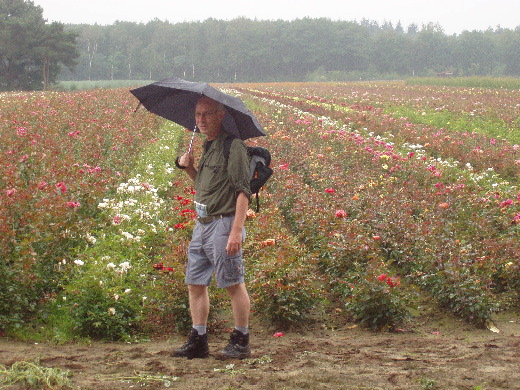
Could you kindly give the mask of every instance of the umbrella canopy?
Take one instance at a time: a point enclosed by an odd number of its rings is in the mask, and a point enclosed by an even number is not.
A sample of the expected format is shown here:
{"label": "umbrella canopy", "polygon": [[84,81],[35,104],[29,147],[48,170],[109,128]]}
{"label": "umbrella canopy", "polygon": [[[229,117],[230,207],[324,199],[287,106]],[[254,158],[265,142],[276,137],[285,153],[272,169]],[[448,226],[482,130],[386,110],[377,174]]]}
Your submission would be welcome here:
{"label": "umbrella canopy", "polygon": [[151,112],[174,122],[190,130],[196,130],[195,124],[195,106],[200,97],[205,96],[223,104],[227,110],[223,122],[224,130],[244,140],[246,139],[265,135],[264,131],[256,118],[246,107],[241,99],[222,92],[205,83],[190,82],[176,77],[171,77],[130,91],[140,102],[140,103]]}

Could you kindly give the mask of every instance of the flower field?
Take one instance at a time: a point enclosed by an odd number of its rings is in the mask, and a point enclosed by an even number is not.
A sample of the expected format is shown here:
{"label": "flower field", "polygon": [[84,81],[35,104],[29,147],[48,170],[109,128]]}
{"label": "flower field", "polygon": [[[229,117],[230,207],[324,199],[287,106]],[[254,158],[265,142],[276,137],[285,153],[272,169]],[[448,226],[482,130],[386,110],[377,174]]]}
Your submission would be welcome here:
{"label": "flower field", "polygon": [[[249,286],[256,318],[285,328],[308,320],[313,314],[333,311],[375,329],[396,329],[412,315],[420,301],[427,300],[480,327],[488,325],[495,312],[518,307],[520,295],[520,118],[520,91],[408,86],[400,83],[348,84],[284,84],[225,85],[228,92],[239,95],[259,118],[269,136],[249,141],[270,148],[275,174],[261,194],[262,210],[247,219],[248,237],[245,248]],[[2,158],[0,181],[0,250],[3,261],[0,265],[0,331],[19,336],[26,333],[28,323],[43,323],[42,337],[64,340],[79,337],[128,339],[166,324],[184,330],[189,324],[186,290],[183,279],[185,253],[193,224],[192,185],[172,164],[190,136],[185,130],[163,122],[143,109],[133,112],[137,103],[125,88],[72,93],[0,94],[0,151]],[[220,291],[212,289],[214,327],[219,325],[218,309],[227,301]],[[195,151],[200,154],[202,138],[196,139]]]}

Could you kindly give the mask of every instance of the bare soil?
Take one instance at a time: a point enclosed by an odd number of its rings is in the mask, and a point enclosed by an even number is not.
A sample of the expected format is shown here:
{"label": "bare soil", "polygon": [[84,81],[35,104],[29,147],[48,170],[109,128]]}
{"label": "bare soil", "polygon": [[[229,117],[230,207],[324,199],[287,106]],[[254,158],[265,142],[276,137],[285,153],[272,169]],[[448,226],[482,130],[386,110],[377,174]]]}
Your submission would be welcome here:
{"label": "bare soil", "polygon": [[[171,351],[185,342],[186,336],[176,333],[159,336],[150,341],[135,344],[98,342],[60,345],[49,343],[25,343],[0,337],[0,363],[9,367],[17,361],[39,361],[42,366],[59,368],[71,371],[73,384],[79,389],[159,389],[166,388],[189,389],[463,389],[481,390],[486,389],[520,389],[520,313],[500,314],[495,323],[498,333],[487,329],[478,329],[464,322],[438,314],[419,317],[408,328],[392,333],[382,333],[361,329],[354,324],[336,322],[326,325],[319,323],[301,330],[284,333],[283,337],[273,337],[276,330],[256,325],[251,329],[252,358],[244,361],[219,361],[213,355],[206,359],[189,360],[170,357]],[[217,353],[227,343],[228,335],[225,331],[213,331],[209,336],[211,352]],[[8,389],[20,389],[24,387],[12,386]]]}

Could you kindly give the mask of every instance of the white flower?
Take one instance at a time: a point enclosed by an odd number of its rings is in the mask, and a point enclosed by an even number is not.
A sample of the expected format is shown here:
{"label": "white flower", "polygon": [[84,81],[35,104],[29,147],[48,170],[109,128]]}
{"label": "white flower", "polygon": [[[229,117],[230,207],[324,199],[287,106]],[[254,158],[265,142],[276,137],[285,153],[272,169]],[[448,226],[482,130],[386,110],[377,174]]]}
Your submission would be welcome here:
{"label": "white flower", "polygon": [[118,301],[117,300],[119,299],[119,295],[118,294],[114,294],[114,300]]}
{"label": "white flower", "polygon": [[126,272],[127,270],[131,268],[131,266],[129,262],[124,262],[119,265],[119,268],[120,266],[122,272]]}
{"label": "white flower", "polygon": [[131,240],[135,237],[130,233],[126,232],[124,232],[124,231],[121,233],[126,239]]}
{"label": "white flower", "polygon": [[109,314],[114,315],[115,315],[116,311],[115,308],[109,308],[108,310]]}
{"label": "white flower", "polygon": [[116,265],[115,264],[111,262],[112,263],[107,264],[107,269],[115,269]]}
{"label": "white flower", "polygon": [[75,264],[80,266],[84,265],[84,262],[82,260],[78,259],[74,260],[74,262]]}
{"label": "white flower", "polygon": [[128,289],[125,289],[124,293],[127,294],[131,292],[131,289],[127,288]]}

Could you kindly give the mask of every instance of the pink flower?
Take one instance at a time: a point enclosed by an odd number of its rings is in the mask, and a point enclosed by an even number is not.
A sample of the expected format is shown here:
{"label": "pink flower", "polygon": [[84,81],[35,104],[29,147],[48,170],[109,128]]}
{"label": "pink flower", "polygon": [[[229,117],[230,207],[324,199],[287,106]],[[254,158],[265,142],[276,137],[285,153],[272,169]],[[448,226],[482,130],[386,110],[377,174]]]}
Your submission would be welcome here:
{"label": "pink flower", "polygon": [[46,188],[47,184],[45,181],[43,181],[39,183],[37,187],[40,190],[42,190]]}
{"label": "pink flower", "polygon": [[496,139],[491,139],[490,142],[492,145],[495,145],[497,141]]}
{"label": "pink flower", "polygon": [[335,189],[333,188],[326,188],[325,191],[326,193],[330,193],[331,194],[335,193]]}
{"label": "pink flower", "polygon": [[22,158],[18,161],[22,162],[24,162],[28,159],[28,155],[26,155],[22,156]]}
{"label": "pink flower", "polygon": [[15,194],[17,190],[15,189],[17,188],[13,188],[6,191],[7,196],[11,196]]}
{"label": "pink flower", "polygon": [[348,214],[347,213],[345,210],[339,209],[341,210],[337,210],[335,213],[336,218],[346,218]]}
{"label": "pink flower", "polygon": [[113,218],[113,224],[115,225],[119,225],[121,222],[122,221],[120,216],[119,215],[115,215]]}
{"label": "pink flower", "polygon": [[67,187],[66,186],[63,182],[60,182],[56,184],[56,188],[60,189],[61,193],[63,194],[67,191]]}
{"label": "pink flower", "polygon": [[278,168],[282,170],[287,170],[289,168],[289,164],[280,164]]}
{"label": "pink flower", "polygon": [[500,208],[503,208],[508,206],[512,204],[513,204],[513,200],[512,199],[508,199],[500,203]]}
{"label": "pink flower", "polygon": [[277,332],[273,334],[273,337],[283,337],[284,335],[284,333],[282,332]]}
{"label": "pink flower", "polygon": [[66,207],[71,208],[76,208],[80,206],[81,204],[78,202],[76,202],[70,201],[66,203]]}
{"label": "pink flower", "polygon": [[378,280],[380,281],[384,281],[387,277],[387,275],[383,273],[383,275],[382,273],[379,277],[378,275]]}
{"label": "pink flower", "polygon": [[145,188],[145,189],[149,191],[151,187],[150,184],[145,182],[145,183],[140,184]]}

